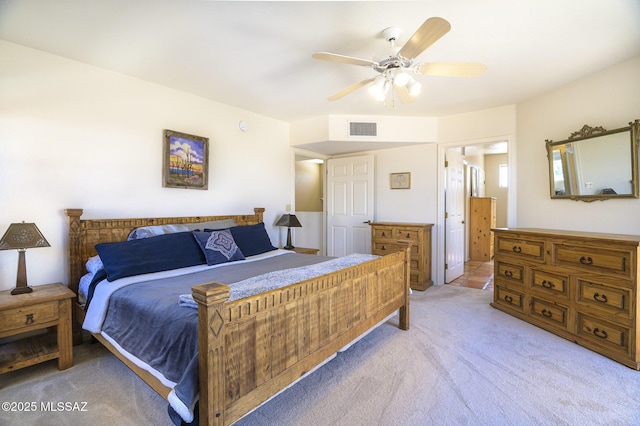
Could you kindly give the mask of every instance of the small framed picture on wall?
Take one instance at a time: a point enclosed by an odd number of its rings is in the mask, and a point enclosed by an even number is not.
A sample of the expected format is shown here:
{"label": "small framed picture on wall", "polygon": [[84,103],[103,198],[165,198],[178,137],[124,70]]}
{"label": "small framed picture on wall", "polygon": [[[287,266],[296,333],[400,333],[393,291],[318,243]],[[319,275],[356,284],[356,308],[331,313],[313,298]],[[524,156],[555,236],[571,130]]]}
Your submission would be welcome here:
{"label": "small framed picture on wall", "polygon": [[411,183],[411,172],[402,172],[400,173],[390,173],[390,189],[410,189]]}
{"label": "small framed picture on wall", "polygon": [[209,139],[205,137],[197,136],[171,130],[163,130],[164,145],[163,164],[163,187],[194,189],[208,189],[208,151]]}

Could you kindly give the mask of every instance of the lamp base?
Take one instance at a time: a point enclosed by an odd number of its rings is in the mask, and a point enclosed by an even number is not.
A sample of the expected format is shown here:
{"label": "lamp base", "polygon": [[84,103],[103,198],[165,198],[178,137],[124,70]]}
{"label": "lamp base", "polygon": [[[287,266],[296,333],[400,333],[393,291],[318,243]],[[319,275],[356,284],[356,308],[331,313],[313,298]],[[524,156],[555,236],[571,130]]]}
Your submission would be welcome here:
{"label": "lamp base", "polygon": [[291,237],[291,229],[289,226],[287,233],[287,240],[286,244],[283,248],[287,250],[291,250],[295,248],[292,244]]}
{"label": "lamp base", "polygon": [[18,271],[17,276],[16,283],[16,287],[11,291],[11,295],[16,295],[20,294],[29,293],[34,290],[27,285],[26,267],[25,254],[25,249],[19,249]]}
{"label": "lamp base", "polygon": [[18,287],[14,288],[11,292],[11,295],[15,295],[27,293],[30,293],[34,290],[30,287],[27,286],[23,287]]}

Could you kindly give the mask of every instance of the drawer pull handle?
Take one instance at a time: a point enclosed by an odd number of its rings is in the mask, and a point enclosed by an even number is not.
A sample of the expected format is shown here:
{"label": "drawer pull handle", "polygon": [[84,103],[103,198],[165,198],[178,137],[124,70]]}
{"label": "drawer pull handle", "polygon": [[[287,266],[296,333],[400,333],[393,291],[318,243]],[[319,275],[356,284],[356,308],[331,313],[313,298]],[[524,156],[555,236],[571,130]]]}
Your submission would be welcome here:
{"label": "drawer pull handle", "polygon": [[382,237],[386,237],[386,236],[385,232],[382,232]]}
{"label": "drawer pull handle", "polygon": [[407,233],[405,238],[409,239],[410,237],[410,233]]}
{"label": "drawer pull handle", "polygon": [[507,277],[511,277],[513,276],[513,272],[509,270],[505,270],[504,273],[505,276]]}
{"label": "drawer pull handle", "polygon": [[386,250],[386,246],[382,245],[381,250]]}
{"label": "drawer pull handle", "polygon": [[505,295],[504,298],[505,301],[509,303],[512,303],[513,302],[513,298],[509,295]]}
{"label": "drawer pull handle", "polygon": [[548,289],[554,288],[555,286],[553,282],[545,280],[543,280],[541,284],[542,286]]}
{"label": "drawer pull handle", "polygon": [[606,295],[605,294],[601,295],[598,293],[594,293],[593,297],[594,299],[595,300],[602,303],[607,303],[608,301],[608,299]]}
{"label": "drawer pull handle", "polygon": [[593,263],[593,259],[590,257],[586,257],[586,259],[583,255],[579,260],[581,264],[590,265],[594,264]]}
{"label": "drawer pull handle", "polygon": [[605,340],[608,336],[608,334],[605,329],[601,331],[600,329],[596,328],[593,330],[593,334],[598,337],[601,338],[605,338]]}
{"label": "drawer pull handle", "polygon": [[34,323],[34,314],[32,313],[30,314],[26,314],[25,316],[26,318],[25,325],[30,325]]}
{"label": "drawer pull handle", "polygon": [[513,246],[512,249],[513,252],[517,253],[521,253],[522,250],[520,246]]}
{"label": "drawer pull handle", "polygon": [[543,316],[550,318],[552,317],[552,312],[546,309],[543,309],[541,312]]}

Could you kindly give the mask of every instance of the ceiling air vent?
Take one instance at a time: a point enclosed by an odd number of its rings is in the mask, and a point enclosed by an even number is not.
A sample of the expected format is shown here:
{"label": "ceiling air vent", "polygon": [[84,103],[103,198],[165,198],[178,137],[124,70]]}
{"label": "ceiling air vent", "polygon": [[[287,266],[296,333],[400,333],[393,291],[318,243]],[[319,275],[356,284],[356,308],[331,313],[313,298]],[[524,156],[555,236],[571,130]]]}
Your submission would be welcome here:
{"label": "ceiling air vent", "polygon": [[377,123],[361,122],[349,122],[349,136],[377,136]]}

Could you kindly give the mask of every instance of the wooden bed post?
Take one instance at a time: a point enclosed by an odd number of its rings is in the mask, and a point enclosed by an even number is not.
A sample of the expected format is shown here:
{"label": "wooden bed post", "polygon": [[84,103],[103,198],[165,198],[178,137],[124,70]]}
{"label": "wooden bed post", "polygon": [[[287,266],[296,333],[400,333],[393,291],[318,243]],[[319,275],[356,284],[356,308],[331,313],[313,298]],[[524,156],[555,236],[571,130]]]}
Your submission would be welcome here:
{"label": "wooden bed post", "polygon": [[[68,262],[68,286],[77,296],[80,278],[83,274],[82,264],[81,233],[81,222],[80,218],[83,213],[83,209],[64,209],[68,222],[68,243],[69,247],[68,251],[69,255]],[[82,331],[80,323],[77,319],[76,305],[74,302],[72,310],[72,338],[74,346],[82,343]]]}
{"label": "wooden bed post", "polygon": [[224,304],[230,296],[230,286],[214,283],[193,286],[192,290],[193,298],[198,302],[198,350],[199,386],[200,392],[199,421],[201,425],[225,425],[226,387],[225,356],[224,338],[225,332],[224,328],[225,322],[223,315]]}
{"label": "wooden bed post", "polygon": [[83,209],[64,209],[68,222],[68,229],[69,259],[68,257],[69,278],[68,287],[77,294],[79,281],[83,273],[81,266],[82,262],[77,261],[81,258],[81,229],[80,218],[83,213]]}
{"label": "wooden bed post", "polygon": [[410,322],[410,255],[412,242],[408,240],[399,240],[399,244],[405,250],[405,259],[404,274],[405,288],[404,295],[405,299],[404,304],[399,310],[399,328],[403,330],[409,330]]}
{"label": "wooden bed post", "polygon": [[254,207],[254,212],[258,220],[258,222],[263,222],[263,216],[265,209],[266,208],[260,208],[256,207],[255,209]]}

